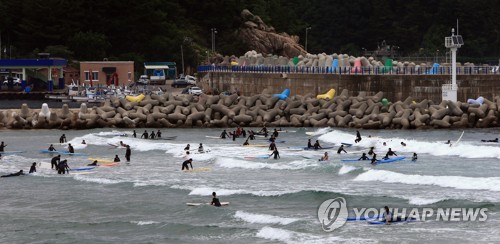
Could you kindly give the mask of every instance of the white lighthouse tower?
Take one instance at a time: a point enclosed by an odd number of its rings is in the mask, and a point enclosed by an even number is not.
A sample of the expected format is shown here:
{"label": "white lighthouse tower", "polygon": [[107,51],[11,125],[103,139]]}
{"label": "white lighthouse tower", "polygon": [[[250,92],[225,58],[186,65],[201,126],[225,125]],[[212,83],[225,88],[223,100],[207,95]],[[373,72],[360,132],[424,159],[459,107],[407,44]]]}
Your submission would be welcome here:
{"label": "white lighthouse tower", "polygon": [[442,100],[449,100],[457,103],[457,95],[458,87],[456,83],[456,73],[457,69],[456,64],[456,55],[457,51],[464,43],[461,35],[455,35],[455,31],[452,27],[452,35],[449,37],[445,37],[445,47],[450,49],[452,57],[451,56],[452,68],[452,75],[451,84],[442,84]]}

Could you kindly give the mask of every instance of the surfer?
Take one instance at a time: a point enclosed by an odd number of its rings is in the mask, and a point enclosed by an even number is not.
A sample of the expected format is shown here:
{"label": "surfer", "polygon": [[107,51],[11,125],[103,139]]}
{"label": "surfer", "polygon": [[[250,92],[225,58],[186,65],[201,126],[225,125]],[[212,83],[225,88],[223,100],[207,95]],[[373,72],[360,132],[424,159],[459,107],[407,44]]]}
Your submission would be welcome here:
{"label": "surfer", "polygon": [[141,136],[141,140],[143,138],[144,139],[148,139],[149,135],[147,131],[145,130],[143,134]]}
{"label": "surfer", "polygon": [[35,162],[33,162],[30,168],[29,173],[30,174],[37,172],[36,171],[36,167],[37,163]]}
{"label": "surfer", "polygon": [[412,161],[416,161],[418,159],[417,154],[418,153],[413,153],[412,160]]}
{"label": "surfer", "polygon": [[271,142],[269,146],[269,150],[275,151],[274,150],[276,149],[276,145],[274,141],[272,142]]}
{"label": "surfer", "polygon": [[347,153],[344,148],[344,145],[341,145],[337,151],[337,154],[341,154],[342,151],[346,153]]}
{"label": "surfer", "polygon": [[65,174],[67,172],[69,175],[69,169],[70,169],[67,163],[67,160],[63,160],[59,162],[58,167],[58,174]]}
{"label": "surfer", "polygon": [[387,146],[386,142],[383,142],[383,146]]}
{"label": "surfer", "polygon": [[361,154],[363,155],[357,160],[369,160],[369,159],[366,155],[366,153]]}
{"label": "surfer", "polygon": [[68,149],[69,153],[75,153],[74,150],[73,146],[70,144],[72,143],[68,144]]}
{"label": "surfer", "polygon": [[190,144],[186,144],[188,145],[184,148],[185,151],[189,151],[190,149]]}
{"label": "surfer", "polygon": [[377,156],[374,152],[373,155],[373,156],[371,160],[371,164],[374,165],[375,165],[377,160],[376,157]]}
{"label": "surfer", "polygon": [[276,137],[275,139],[274,135],[271,135],[271,137],[269,139],[270,142],[275,142]]}
{"label": "surfer", "polygon": [[373,149],[374,151],[374,147],[370,147],[370,151],[369,149],[368,155],[373,155],[374,153]]}
{"label": "surfer", "polygon": [[276,138],[277,138],[279,134],[276,128],[275,128],[272,134],[273,137]]}
{"label": "surfer", "polygon": [[135,139],[137,135],[135,130],[133,130],[133,136]]}
{"label": "surfer", "polygon": [[97,165],[98,161],[96,160],[94,160],[93,163],[87,165],[90,166],[99,166]]}
{"label": "surfer", "polygon": [[271,155],[268,156],[270,157],[274,155],[274,159],[276,159],[280,158],[279,152],[278,151],[276,147]]}
{"label": "surfer", "polygon": [[227,130],[223,130],[223,131],[220,136],[221,139],[225,139],[230,136],[228,134],[226,131]]}
{"label": "surfer", "polygon": [[401,143],[402,146],[406,146],[406,143],[402,142]]}
{"label": "surfer", "polygon": [[249,138],[250,140],[254,140],[255,138],[255,134],[253,130],[250,130],[249,133]]}
{"label": "surfer", "polygon": [[8,145],[4,144],[3,140],[0,145],[0,152],[4,152],[4,148]]}
{"label": "surfer", "polygon": [[245,146],[249,145],[248,139],[249,141],[248,137],[245,142],[244,141],[243,146]]}
{"label": "surfer", "polygon": [[220,201],[219,200],[216,196],[216,192],[213,192],[212,195],[213,196],[212,201],[210,204],[211,205],[218,207],[222,206],[221,205]]}
{"label": "surfer", "polygon": [[65,134],[62,134],[62,135],[59,140],[60,143],[65,143],[66,142],[66,138]]}
{"label": "surfer", "polygon": [[182,166],[182,170],[187,169],[185,170],[189,170],[189,168],[188,163],[191,167],[191,169],[193,169],[192,162],[192,158],[189,159],[183,162]]}
{"label": "surfer", "polygon": [[153,130],[150,135],[150,139],[155,139],[155,133]]}
{"label": "surfer", "polygon": [[48,147],[48,151],[56,151],[56,150],[53,145],[54,144],[50,144],[49,149]]}
{"label": "surfer", "polygon": [[451,144],[451,141],[449,140],[444,144]]}
{"label": "surfer", "polygon": [[359,131],[357,129],[356,134],[355,144],[356,143],[357,143],[361,141],[362,139]]}
{"label": "surfer", "polygon": [[113,161],[114,162],[120,162],[121,161],[119,157],[117,156],[119,155],[115,155],[115,157]]}
{"label": "surfer", "polygon": [[129,145],[126,146],[126,150],[125,157],[127,162],[130,162],[131,150]]}
{"label": "surfer", "polygon": [[242,137],[246,137],[246,130],[242,129],[241,133]]}
{"label": "surfer", "polygon": [[161,138],[161,134],[162,134],[160,130],[158,130],[156,134],[156,138],[159,138],[157,139]]}
{"label": "surfer", "polygon": [[204,153],[204,148],[202,143],[200,143],[198,148],[198,152],[200,153]]}
{"label": "surfer", "polygon": [[307,149],[308,148],[313,148],[313,146],[311,142],[311,139],[308,139]]}
{"label": "surfer", "polygon": [[323,148],[320,146],[322,145],[320,145],[318,140],[316,140],[314,145],[313,146],[315,150]]}
{"label": "surfer", "polygon": [[325,152],[324,154],[319,161],[325,161],[329,160],[328,152]]}
{"label": "surfer", "polygon": [[61,155],[58,155],[54,157],[51,160],[51,169],[52,169],[56,168],[54,169],[58,170],[58,163],[59,165]]}
{"label": "surfer", "polygon": [[394,151],[393,152],[391,148],[390,147],[387,153],[387,155],[392,156],[398,156]]}
{"label": "surfer", "polygon": [[23,172],[23,170],[18,171],[20,172],[10,174],[8,175],[3,175],[0,177],[7,177],[18,176],[25,175]]}
{"label": "surfer", "polygon": [[389,210],[388,206],[386,206],[384,207],[385,211],[384,216],[385,222],[386,224],[390,224],[391,221],[392,223],[392,215],[390,211]]}
{"label": "surfer", "polygon": [[268,131],[265,125],[258,133],[264,133],[265,137],[269,136],[268,135]]}
{"label": "surfer", "polygon": [[84,140],[83,139],[81,144],[86,144],[86,141]]}
{"label": "surfer", "polygon": [[[481,142],[499,142],[498,138],[493,139],[495,140],[481,140]],[[3,142],[2,143],[3,145]]]}

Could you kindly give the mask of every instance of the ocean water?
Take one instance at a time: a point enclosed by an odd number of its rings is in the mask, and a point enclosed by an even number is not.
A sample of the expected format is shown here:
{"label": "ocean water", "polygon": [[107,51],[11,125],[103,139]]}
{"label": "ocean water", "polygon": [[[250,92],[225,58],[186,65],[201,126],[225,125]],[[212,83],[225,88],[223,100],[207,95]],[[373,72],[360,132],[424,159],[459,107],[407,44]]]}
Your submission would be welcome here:
{"label": "ocean water", "polygon": [[[443,143],[449,139],[454,143],[461,135],[462,130],[361,130],[363,141],[345,149],[350,153],[338,155],[335,151],[341,143],[354,143],[355,129],[338,129],[286,128],[295,132],[280,133],[279,139],[287,142],[277,144],[282,159],[250,159],[244,157],[270,154],[266,147],[242,147],[243,139],[230,140],[212,139],[205,136],[218,136],[222,129],[162,129],[163,136],[178,136],[175,140],[145,140],[118,135],[133,131],[104,129],[67,131],[49,130],[1,131],[0,138],[7,144],[6,151],[18,150],[25,151],[18,154],[4,155],[0,161],[0,175],[14,173],[21,169],[27,172],[32,162],[50,162],[51,155],[38,152],[57,141],[63,132],[78,152],[84,152],[90,156],[63,156],[72,168],[84,167],[91,162],[87,157],[112,159],[116,154],[124,161],[125,149],[108,146],[122,141],[132,147],[132,158],[130,164],[122,163],[114,167],[98,167],[85,174],[58,175],[50,169],[39,168],[34,175],[18,177],[0,178],[0,243],[271,243],[320,243],[347,242],[351,243],[402,242],[500,242],[500,143],[481,143],[480,139],[492,139],[499,136],[499,129],[480,129],[466,130],[460,142],[452,147]],[[350,208],[382,208],[387,205],[392,208],[488,208],[488,220],[484,222],[449,222],[430,220],[393,225],[370,225],[365,221],[348,222],[342,227],[332,232],[324,232],[317,217],[317,210],[323,201],[344,196]],[[399,155],[410,156],[417,151],[419,158],[417,162],[407,160],[374,166],[366,162],[342,163],[340,159],[357,158],[373,145],[381,158],[389,146]],[[324,152],[293,150],[307,144],[308,132],[314,132],[313,141],[319,139],[323,146],[334,146],[328,162],[317,161]],[[194,168],[208,168],[203,172],[180,172],[181,164],[186,158],[183,148],[189,143],[194,150],[200,142],[208,152],[201,154],[191,150]],[[214,190],[222,202],[230,202],[229,206],[218,208],[210,206],[187,207],[188,202],[202,203],[210,202]],[[267,144],[266,140],[255,140],[250,144]],[[65,145],[55,145],[56,149],[63,149]]]}

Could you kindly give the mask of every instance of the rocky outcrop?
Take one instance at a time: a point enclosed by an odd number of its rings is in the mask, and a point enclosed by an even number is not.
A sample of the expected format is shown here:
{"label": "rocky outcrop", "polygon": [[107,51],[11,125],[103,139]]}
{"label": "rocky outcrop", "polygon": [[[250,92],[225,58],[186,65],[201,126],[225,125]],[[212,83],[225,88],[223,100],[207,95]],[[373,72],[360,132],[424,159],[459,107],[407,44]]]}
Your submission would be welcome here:
{"label": "rocky outcrop", "polygon": [[274,54],[290,58],[293,57],[306,54],[306,52],[298,42],[299,40],[298,36],[291,36],[286,33],[276,33],[274,28],[265,24],[259,16],[253,15],[250,11],[246,9],[242,11],[241,16],[243,24],[237,31],[236,36],[243,42],[247,44],[249,48],[263,54],[263,55]]}

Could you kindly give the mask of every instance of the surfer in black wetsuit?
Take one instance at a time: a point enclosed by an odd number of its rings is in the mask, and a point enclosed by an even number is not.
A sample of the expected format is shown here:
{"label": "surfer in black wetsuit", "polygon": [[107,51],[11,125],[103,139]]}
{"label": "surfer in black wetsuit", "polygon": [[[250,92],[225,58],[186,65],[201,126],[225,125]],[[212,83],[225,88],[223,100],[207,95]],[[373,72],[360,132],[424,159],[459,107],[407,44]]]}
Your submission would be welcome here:
{"label": "surfer in black wetsuit", "polygon": [[147,131],[145,130],[143,134],[141,136],[141,140],[143,138],[144,139],[148,139],[149,137],[149,135]]}
{"label": "surfer in black wetsuit", "polygon": [[373,155],[374,153],[373,149],[374,151],[374,147],[370,147],[370,151],[369,149],[368,155]]}
{"label": "surfer in black wetsuit", "polygon": [[50,144],[49,149],[48,147],[48,151],[56,151],[56,150],[53,145],[54,144]]}
{"label": "surfer in black wetsuit", "polygon": [[371,160],[371,164],[374,165],[376,164],[377,159],[376,158],[377,154],[373,153],[373,156]]}
{"label": "surfer in black wetsuit", "polygon": [[59,140],[60,143],[65,143],[66,142],[66,138],[65,134],[62,134],[62,135]]}
{"label": "surfer in black wetsuit", "polygon": [[220,136],[220,138],[225,139],[230,136],[228,134],[226,131],[227,130],[223,130],[223,131]]}
{"label": "surfer in black wetsuit", "polygon": [[65,174],[67,172],[69,175],[69,169],[70,169],[67,163],[67,160],[63,160],[59,162],[58,166],[57,170],[58,168],[58,174]]}
{"label": "surfer in black wetsuit", "polygon": [[269,146],[269,150],[270,150],[274,151],[276,149],[276,145],[275,142],[271,142]]}
{"label": "surfer in black wetsuit", "polygon": [[115,155],[115,157],[113,161],[114,162],[120,162],[121,161],[119,157],[117,156],[119,155]]}
{"label": "surfer in black wetsuit", "polygon": [[23,170],[18,171],[20,172],[10,174],[8,175],[3,175],[0,177],[9,177],[18,176],[25,175],[23,172]]}
{"label": "surfer in black wetsuit", "polygon": [[4,144],[3,140],[0,145],[0,152],[4,152],[4,148],[8,145]]}
{"label": "surfer in black wetsuit", "polygon": [[89,166],[98,166],[97,162],[98,164],[98,161],[96,160],[94,160],[93,163],[86,165]]}
{"label": "surfer in black wetsuit", "polygon": [[273,156],[274,154],[274,159],[276,159],[280,158],[279,152],[278,151],[276,147],[275,148],[273,152],[269,157]]}
{"label": "surfer in black wetsuit", "polygon": [[189,170],[189,168],[188,163],[191,167],[191,169],[193,169],[192,162],[193,161],[191,158],[183,162],[182,166],[182,170],[187,169],[185,170]]}
{"label": "surfer in black wetsuit", "polygon": [[337,154],[341,154],[342,150],[344,153],[347,153],[344,148],[344,145],[341,145],[337,151]]}
{"label": "surfer in black wetsuit", "polygon": [[413,153],[412,160],[412,161],[416,161],[418,159],[417,154],[418,153]]}
{"label": "surfer in black wetsuit", "polygon": [[402,142],[401,143],[402,146],[406,146],[406,143]]}
{"label": "surfer in black wetsuit", "polygon": [[125,157],[127,162],[130,162],[131,150],[129,145],[126,146],[126,150]]}
{"label": "surfer in black wetsuit", "polygon": [[393,152],[391,148],[390,147],[387,153],[388,156],[398,156],[394,151]]}
{"label": "surfer in black wetsuit", "polygon": [[313,145],[314,149],[318,150],[316,149],[321,149],[322,148],[321,145],[320,145],[318,140],[316,140],[314,146]]}
{"label": "surfer in black wetsuit", "polygon": [[355,144],[356,143],[357,143],[361,141],[362,139],[359,131],[357,129],[356,134]]}
{"label": "surfer in black wetsuit", "polygon": [[246,137],[246,130],[244,129],[242,129],[241,133],[242,137]]}
{"label": "surfer in black wetsuit", "polygon": [[498,138],[493,139],[495,140],[481,140],[481,142],[499,142]]}
{"label": "surfer in black wetsuit", "polygon": [[81,144],[86,144],[86,141],[84,139]]}
{"label": "surfer in black wetsuit", "polygon": [[153,130],[150,135],[150,139],[155,139],[155,133]]}
{"label": "surfer in black wetsuit", "polygon": [[451,144],[451,141],[449,140],[444,144]]}
{"label": "surfer in black wetsuit", "polygon": [[278,129],[274,129],[274,132],[272,134],[273,137],[277,138],[279,134],[277,130]]}
{"label": "surfer in black wetsuit", "polygon": [[202,143],[200,143],[198,148],[198,152],[200,153],[204,153],[204,151],[205,153],[204,148]]}
{"label": "surfer in black wetsuit", "polygon": [[363,155],[357,160],[369,160],[369,159],[366,155],[366,153],[361,154]]}
{"label": "surfer in black wetsuit", "polygon": [[236,131],[232,131],[234,132],[230,133],[232,136],[232,140],[235,141],[235,140],[237,136],[237,135]]}
{"label": "surfer in black wetsuit", "polygon": [[186,144],[188,145],[184,148],[185,151],[189,151],[190,149],[190,144]]}
{"label": "surfer in black wetsuit", "polygon": [[156,138],[160,139],[161,138],[161,134],[162,134],[159,129],[156,134]]}
{"label": "surfer in black wetsuit", "polygon": [[249,133],[249,137],[247,137],[251,140],[254,140],[255,138],[255,134],[253,130],[250,130]]}
{"label": "surfer in black wetsuit", "polygon": [[60,161],[60,157],[62,156],[58,155],[54,157],[51,160],[51,169],[54,169],[54,167],[57,171],[58,169],[58,165]]}
{"label": "surfer in black wetsuit", "polygon": [[74,149],[72,145],[70,144],[68,144],[68,149],[69,153],[74,153]]}
{"label": "surfer in black wetsuit", "polygon": [[248,139],[249,141],[248,137],[245,142],[244,141],[243,146],[245,146],[249,145]]}
{"label": "surfer in black wetsuit", "polygon": [[212,201],[210,204],[214,206],[219,207],[221,206],[221,204],[219,200],[216,196],[216,192],[213,192],[212,195],[213,196]]}
{"label": "surfer in black wetsuit", "polygon": [[264,133],[265,137],[267,137],[268,133],[268,131],[265,125],[258,133]]}
{"label": "surfer in black wetsuit", "polygon": [[135,130],[133,130],[133,136],[135,139],[137,135]]}
{"label": "surfer in black wetsuit", "polygon": [[313,146],[311,142],[311,139],[308,139],[307,149],[308,148],[313,148]]}
{"label": "surfer in black wetsuit", "polygon": [[35,162],[33,162],[30,168],[29,173],[30,174],[37,172],[36,171],[36,167],[37,163]]}
{"label": "surfer in black wetsuit", "polygon": [[269,139],[270,142],[275,142],[276,138],[275,139],[274,135],[271,135],[271,137]]}

